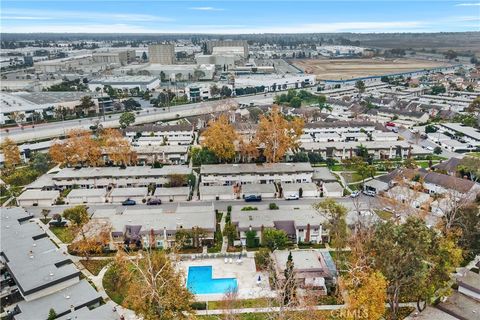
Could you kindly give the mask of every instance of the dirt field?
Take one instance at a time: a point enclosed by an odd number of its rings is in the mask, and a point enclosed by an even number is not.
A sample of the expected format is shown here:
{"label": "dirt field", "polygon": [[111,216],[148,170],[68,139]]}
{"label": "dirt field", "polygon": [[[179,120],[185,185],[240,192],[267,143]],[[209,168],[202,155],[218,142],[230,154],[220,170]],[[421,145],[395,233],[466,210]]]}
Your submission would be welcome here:
{"label": "dirt field", "polygon": [[293,64],[307,73],[316,74],[318,79],[338,80],[342,80],[360,77],[381,75],[419,70],[427,68],[432,68],[447,65],[440,62],[422,60],[406,59],[391,59],[387,60],[367,59],[341,59],[335,60],[321,59],[312,59],[310,60],[295,60]]}

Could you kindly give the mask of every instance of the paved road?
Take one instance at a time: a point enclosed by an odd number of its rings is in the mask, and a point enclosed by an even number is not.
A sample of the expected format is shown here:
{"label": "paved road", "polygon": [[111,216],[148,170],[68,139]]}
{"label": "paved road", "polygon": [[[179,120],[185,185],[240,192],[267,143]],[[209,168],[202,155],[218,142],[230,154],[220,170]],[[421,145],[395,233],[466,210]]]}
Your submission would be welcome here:
{"label": "paved road", "polygon": [[[19,143],[24,142],[52,138],[64,135],[69,129],[78,128],[89,129],[90,126],[99,123],[104,127],[119,127],[118,120],[121,114],[107,115],[105,120],[101,117],[84,118],[77,120],[71,120],[58,122],[38,124],[33,127],[29,126],[22,129],[18,127],[6,129],[1,129],[1,134],[2,138],[7,136]],[[232,107],[224,100],[218,100],[216,101],[207,101],[203,102],[169,107],[171,108],[146,108],[137,114],[135,124],[151,123],[159,121],[171,120],[179,118],[229,110]],[[232,99],[239,104],[249,105],[252,103],[255,105],[263,105],[272,103],[275,93],[267,93],[267,94],[244,96]]]}
{"label": "paved road", "polygon": [[[220,211],[226,211],[228,206],[242,205],[259,206],[266,206],[270,203],[275,203],[279,206],[286,205],[311,205],[320,202],[327,198],[315,198],[313,199],[303,199],[290,201],[281,199],[265,199],[261,202],[255,203],[247,203],[242,200],[208,201],[194,201],[178,202],[164,203],[158,207],[165,209],[173,209],[178,206],[186,206],[194,208],[198,206],[213,205],[214,208]],[[347,222],[353,223],[358,211],[365,211],[376,208],[382,207],[382,203],[375,197],[370,197],[363,195],[353,199],[349,197],[337,198],[333,198],[339,203],[345,206],[350,212]],[[43,208],[50,209],[50,215],[61,213],[67,208],[73,205],[54,205],[56,206],[44,207],[29,207],[26,209],[38,218],[42,217],[41,213]],[[92,213],[99,209],[115,209],[117,213],[121,213],[126,207],[119,204],[88,204],[89,210]],[[146,208],[152,208],[152,206],[148,206],[144,204],[138,204],[134,207],[137,209]]]}

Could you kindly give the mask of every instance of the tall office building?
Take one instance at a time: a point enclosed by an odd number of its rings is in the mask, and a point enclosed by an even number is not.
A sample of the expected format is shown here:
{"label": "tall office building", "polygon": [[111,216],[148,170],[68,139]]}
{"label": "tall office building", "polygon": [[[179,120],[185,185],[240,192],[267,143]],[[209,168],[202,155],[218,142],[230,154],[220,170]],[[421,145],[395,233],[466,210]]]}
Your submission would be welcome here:
{"label": "tall office building", "polygon": [[153,64],[171,65],[175,63],[175,52],[173,44],[156,44],[152,45],[149,45],[148,49],[149,55],[149,62]]}

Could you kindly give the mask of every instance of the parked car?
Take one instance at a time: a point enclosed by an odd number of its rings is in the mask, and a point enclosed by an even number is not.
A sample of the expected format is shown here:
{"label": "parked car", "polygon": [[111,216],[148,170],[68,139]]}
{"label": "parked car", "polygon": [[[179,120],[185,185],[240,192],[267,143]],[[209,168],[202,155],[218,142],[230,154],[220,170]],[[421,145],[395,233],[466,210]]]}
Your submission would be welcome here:
{"label": "parked car", "polygon": [[358,191],[353,191],[350,195],[350,197],[355,198],[359,196],[360,194],[360,192]]}
{"label": "parked car", "polygon": [[285,199],[288,200],[297,200],[299,199],[299,195],[295,194],[292,194],[285,196]]}
{"label": "parked car", "polygon": [[374,197],[376,196],[376,192],[371,190],[364,190],[363,192],[365,195]]}
{"label": "parked car", "polygon": [[395,127],[395,123],[391,122],[387,122],[386,125],[386,126]]}
{"label": "parked car", "polygon": [[159,205],[163,202],[159,199],[152,198],[147,201],[147,205]]}
{"label": "parked car", "polygon": [[128,199],[122,202],[123,207],[124,206],[131,206],[136,205],[136,201],[134,200]]}
{"label": "parked car", "polygon": [[247,195],[247,197],[246,195],[244,199],[245,201],[246,202],[258,202],[262,200],[262,199],[261,195]]}

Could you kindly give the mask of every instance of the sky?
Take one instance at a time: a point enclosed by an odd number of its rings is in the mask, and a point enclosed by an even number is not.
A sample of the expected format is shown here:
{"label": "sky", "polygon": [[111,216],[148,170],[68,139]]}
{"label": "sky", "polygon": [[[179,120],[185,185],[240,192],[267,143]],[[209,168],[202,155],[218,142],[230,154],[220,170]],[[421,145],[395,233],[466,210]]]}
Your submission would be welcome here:
{"label": "sky", "polygon": [[1,32],[10,33],[52,32],[57,33],[199,33],[222,34],[263,33],[362,32],[439,32],[480,31],[480,0],[471,1],[465,0],[454,1],[448,0],[405,0],[401,1],[387,0],[366,1],[354,0],[312,0],[308,1],[282,0],[257,1],[251,0],[236,1],[230,0],[219,1],[109,0],[63,0],[45,1],[1,0]]}

